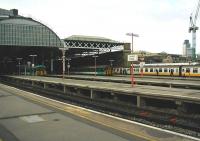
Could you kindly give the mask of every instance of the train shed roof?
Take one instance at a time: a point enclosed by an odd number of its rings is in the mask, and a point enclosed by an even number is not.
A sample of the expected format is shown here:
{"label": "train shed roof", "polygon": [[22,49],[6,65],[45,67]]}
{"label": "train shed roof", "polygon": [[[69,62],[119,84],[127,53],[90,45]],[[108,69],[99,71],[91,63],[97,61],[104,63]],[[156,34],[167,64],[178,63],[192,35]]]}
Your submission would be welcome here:
{"label": "train shed roof", "polygon": [[104,37],[94,36],[78,35],[74,35],[70,36],[64,39],[65,40],[81,41],[98,42],[102,42],[111,43],[120,43],[120,42],[107,38]]}
{"label": "train shed roof", "polygon": [[64,46],[61,40],[55,32],[51,29],[38,21],[34,20],[31,18],[18,15],[18,10],[16,9],[8,10],[0,9],[0,46],[5,46],[32,47],[50,47],[59,48]]}

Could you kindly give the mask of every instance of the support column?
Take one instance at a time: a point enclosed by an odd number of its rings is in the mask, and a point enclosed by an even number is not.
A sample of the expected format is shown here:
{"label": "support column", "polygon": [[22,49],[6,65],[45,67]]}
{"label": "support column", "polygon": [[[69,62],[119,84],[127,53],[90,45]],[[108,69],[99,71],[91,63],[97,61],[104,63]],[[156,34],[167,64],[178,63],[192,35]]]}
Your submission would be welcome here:
{"label": "support column", "polygon": [[175,102],[177,106],[177,111],[180,113],[184,113],[188,112],[189,108],[188,110],[188,106],[183,102],[181,101],[177,101]]}
{"label": "support column", "polygon": [[81,90],[77,88],[77,95],[80,96],[81,96]]}
{"label": "support column", "polygon": [[50,62],[50,69],[51,75],[54,71],[54,68],[53,63],[54,59],[53,61],[54,56],[53,52],[51,52],[50,57],[51,57]]}
{"label": "support column", "polygon": [[96,97],[96,95],[94,91],[93,90],[92,88],[90,91],[90,97],[91,99],[95,99]]}
{"label": "support column", "polygon": [[141,97],[139,96],[137,96],[137,107],[141,107]]}
{"label": "support column", "polygon": [[140,96],[137,96],[137,107],[140,107],[138,108],[143,107],[146,105],[145,99]]}
{"label": "support column", "polygon": [[52,75],[54,71],[53,62],[55,60],[51,59],[51,73]]}
{"label": "support column", "polygon": [[48,87],[46,83],[44,83],[44,89],[46,89]]}
{"label": "support column", "polygon": [[111,92],[112,97],[113,95],[113,100],[116,101],[118,100],[118,98],[115,93]]}
{"label": "support column", "polygon": [[67,86],[63,85],[63,92],[66,93],[66,87]]}
{"label": "support column", "polygon": [[31,85],[34,86],[34,82],[33,80]]}

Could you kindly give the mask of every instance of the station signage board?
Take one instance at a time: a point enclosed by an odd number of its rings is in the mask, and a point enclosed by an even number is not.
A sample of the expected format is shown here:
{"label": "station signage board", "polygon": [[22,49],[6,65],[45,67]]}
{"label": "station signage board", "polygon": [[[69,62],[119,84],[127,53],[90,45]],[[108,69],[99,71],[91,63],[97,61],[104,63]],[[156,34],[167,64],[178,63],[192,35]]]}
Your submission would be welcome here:
{"label": "station signage board", "polygon": [[136,55],[130,54],[132,55],[128,55],[128,61],[130,62],[134,61],[138,61],[138,55]]}

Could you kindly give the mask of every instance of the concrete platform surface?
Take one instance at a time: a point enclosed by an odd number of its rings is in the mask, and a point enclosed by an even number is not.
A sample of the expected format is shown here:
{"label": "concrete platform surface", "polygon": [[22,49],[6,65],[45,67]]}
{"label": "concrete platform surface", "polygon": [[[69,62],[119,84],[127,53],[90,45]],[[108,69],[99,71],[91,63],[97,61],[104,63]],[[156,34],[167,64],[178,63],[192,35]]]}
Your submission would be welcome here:
{"label": "concrete platform surface", "polygon": [[[28,102],[18,97],[11,95],[8,96],[0,97],[0,119],[12,118],[17,117],[29,115],[42,114],[52,113],[53,111],[47,109],[39,106],[35,104]],[[0,92],[1,94],[2,92],[2,91]]]}
{"label": "concrete platform surface", "polygon": [[[0,141],[100,141],[104,140],[113,141],[126,141],[129,140],[118,135],[96,127],[72,118],[65,115],[63,115],[45,107],[36,104],[21,98],[9,92],[2,89],[3,85],[0,84],[0,95],[5,95],[2,97],[0,96]],[[139,138],[138,141],[142,141]]]}
{"label": "concrete platform surface", "polygon": [[129,141],[143,141],[147,140],[152,141],[170,141],[174,140],[179,141],[189,141],[196,140],[200,141],[198,139],[174,133],[160,129],[156,129],[153,127],[146,126],[138,124],[110,116],[106,116],[103,114],[82,108],[78,108],[75,106],[54,101],[55,100],[50,100],[40,96],[34,95],[31,93],[20,90],[7,86],[0,84],[0,93],[5,95],[5,97],[0,97],[0,101],[2,108],[0,110],[1,115],[0,120],[0,141],[67,141]]}
{"label": "concrete platform surface", "polygon": [[[200,80],[200,78],[192,78],[172,77],[151,76],[134,76],[134,79],[137,84],[157,86],[174,87],[188,87],[198,89],[200,89],[200,83],[198,83]],[[110,82],[127,83],[131,83],[130,75],[128,76],[95,76],[97,77],[90,75],[65,75],[65,78],[69,79],[86,80],[105,81]],[[63,76],[59,76],[57,77],[61,77]]]}
{"label": "concrete platform surface", "polygon": [[24,117],[0,120],[0,124],[7,128],[10,132],[11,132],[21,141],[100,141],[104,140],[113,141],[127,141],[127,140],[121,137],[102,130],[73,119],[69,117],[67,117],[57,113],[53,113],[51,114],[47,114],[37,115],[36,116],[31,118],[40,118],[37,120],[34,121],[36,122],[30,122],[32,121],[27,119],[31,117],[31,116],[26,116],[27,120],[23,119]]}

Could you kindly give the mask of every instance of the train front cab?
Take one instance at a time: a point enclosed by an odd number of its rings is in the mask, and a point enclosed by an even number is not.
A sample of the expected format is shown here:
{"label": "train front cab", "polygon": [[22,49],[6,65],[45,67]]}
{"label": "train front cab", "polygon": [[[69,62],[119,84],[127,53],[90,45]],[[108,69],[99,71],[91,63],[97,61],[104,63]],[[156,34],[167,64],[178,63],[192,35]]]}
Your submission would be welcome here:
{"label": "train front cab", "polygon": [[35,74],[38,76],[45,76],[47,74],[46,71],[46,67],[43,65],[38,65],[34,68],[35,70]]}

